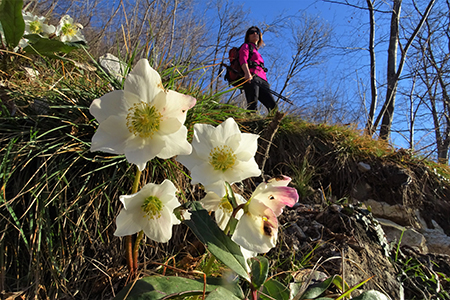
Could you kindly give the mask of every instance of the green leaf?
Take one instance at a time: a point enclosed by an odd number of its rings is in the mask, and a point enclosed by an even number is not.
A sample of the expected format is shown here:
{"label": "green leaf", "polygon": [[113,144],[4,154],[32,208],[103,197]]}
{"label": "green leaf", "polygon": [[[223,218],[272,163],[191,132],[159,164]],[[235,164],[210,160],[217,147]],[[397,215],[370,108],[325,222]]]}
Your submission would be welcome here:
{"label": "green leaf", "polygon": [[12,48],[16,47],[23,35],[25,29],[25,25],[22,14],[23,0],[0,0],[0,21],[2,25],[7,44]]}
{"label": "green leaf", "polygon": [[333,281],[335,276],[332,276],[320,283],[312,285],[308,288],[302,296],[301,299],[312,299],[316,298],[326,291],[329,287]]}
{"label": "green leaf", "polygon": [[40,36],[36,34],[31,34],[23,36],[29,40],[29,46],[25,47],[24,51],[28,53],[39,54],[49,57],[55,58],[59,57],[53,53],[68,53],[75,49],[80,48],[73,43],[69,44],[56,40],[45,38]]}
{"label": "green leaf", "polygon": [[217,259],[226,265],[240,276],[249,281],[251,280],[248,273],[246,270],[246,263],[239,246],[230,239],[218,226],[212,219],[208,212],[203,208],[199,202],[193,202],[190,207],[191,219],[183,222],[192,230],[197,237]]}
{"label": "green leaf", "polygon": [[289,300],[290,298],[290,293],[288,288],[278,281],[274,279],[273,279],[266,281],[263,286],[263,292],[264,293],[260,294],[260,298],[264,300],[272,300],[272,298],[279,300]]}
{"label": "green leaf", "polygon": [[[293,282],[289,284],[290,294],[290,299],[294,299],[295,296],[299,293],[300,293],[301,289],[303,285],[303,283],[297,282]],[[300,296],[297,297],[300,298]]]}
{"label": "green leaf", "polygon": [[354,300],[388,300],[388,297],[386,296],[382,293],[374,290],[369,290],[371,291],[367,291],[356,297],[352,298]]}
{"label": "green leaf", "polygon": [[209,294],[206,298],[208,300],[222,300],[226,299],[233,300],[237,300],[244,299],[244,295],[241,296],[243,297],[238,297],[231,291],[223,287],[218,287],[210,293]]}
{"label": "green leaf", "polygon": [[[222,294],[233,295],[236,299],[242,299],[242,292],[240,289],[236,289],[235,285],[230,286],[230,290],[224,287],[225,286],[229,286],[229,282],[225,285],[222,281],[212,278],[208,278],[206,286],[204,284],[203,280],[195,280],[181,277],[167,276],[152,276],[150,277],[146,277],[129,284],[124,289],[120,291],[114,299],[119,300],[125,299],[130,300],[139,300],[143,299],[150,300],[181,298],[183,298],[191,296],[202,295],[204,287],[207,294],[220,288],[228,291],[220,291]],[[225,299],[234,299],[228,297]]]}
{"label": "green leaf", "polygon": [[254,262],[252,262],[251,267],[252,283],[257,290],[261,285],[263,285],[267,278],[269,270],[269,261],[265,257],[259,256],[250,259]]}

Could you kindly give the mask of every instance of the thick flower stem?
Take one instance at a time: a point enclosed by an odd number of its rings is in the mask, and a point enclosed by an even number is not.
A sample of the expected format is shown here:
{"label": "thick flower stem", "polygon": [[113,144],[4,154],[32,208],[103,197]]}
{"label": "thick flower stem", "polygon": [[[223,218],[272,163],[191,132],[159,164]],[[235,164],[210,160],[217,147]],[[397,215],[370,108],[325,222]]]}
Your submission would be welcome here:
{"label": "thick flower stem", "polygon": [[258,298],[258,294],[257,291],[253,286],[253,284],[251,284],[251,290],[252,298],[250,299],[255,300],[259,299]]}
{"label": "thick flower stem", "polygon": [[[132,235],[128,235],[130,236],[126,236],[126,256],[128,269],[130,274],[134,274],[136,272],[137,268],[137,255],[134,254],[133,248]],[[139,185],[141,174],[141,170],[137,169],[134,180],[132,188],[132,194],[136,193],[139,187]],[[139,245],[137,239],[135,244]],[[140,244],[140,239],[139,242]]]}
{"label": "thick flower stem", "polygon": [[134,245],[133,254],[133,264],[134,270],[137,270],[138,266],[138,262],[139,248],[140,243],[143,238],[144,232],[141,230],[138,235]]}
{"label": "thick flower stem", "polygon": [[125,237],[126,249],[126,254],[127,266],[130,274],[133,274],[135,270],[134,268],[133,259],[132,240],[132,235],[129,235]]}

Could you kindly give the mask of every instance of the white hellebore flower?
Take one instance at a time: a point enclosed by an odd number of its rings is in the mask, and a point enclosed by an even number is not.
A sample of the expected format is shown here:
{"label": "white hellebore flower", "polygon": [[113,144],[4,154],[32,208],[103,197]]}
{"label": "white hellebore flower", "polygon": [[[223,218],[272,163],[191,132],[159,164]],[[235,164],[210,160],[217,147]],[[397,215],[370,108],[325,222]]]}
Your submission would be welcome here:
{"label": "white hellebore flower", "polygon": [[124,84],[124,90],[113,91],[93,101],[90,107],[90,112],[100,124],[92,139],[91,151],[102,151],[115,154],[124,154],[129,162],[137,165],[140,171],[144,170],[147,162],[156,156],[163,159],[167,159],[180,154],[191,154],[192,148],[187,139],[187,128],[183,125],[186,118],[187,110],[195,105],[196,101],[193,97],[169,90],[164,90],[159,74],[151,68],[147,59],[141,59],[127,77]]}
{"label": "white hellebore flower", "polygon": [[42,16],[37,16],[29,12],[22,12],[23,17],[25,24],[25,26],[24,35],[31,34],[37,34],[48,37],[51,34],[55,32],[55,27],[52,25],[44,24],[46,18]]}
{"label": "white hellebore flower", "polygon": [[[232,204],[229,201],[226,195],[220,198],[216,193],[212,192],[208,192],[204,198],[200,201],[205,209],[209,211],[215,211],[215,220],[219,227],[223,230],[225,229],[232,214],[233,210]],[[246,203],[246,200],[242,196],[238,194],[234,194],[236,201],[238,205]],[[243,214],[242,210],[239,210],[234,218],[239,219]]]}
{"label": "white hellebore flower", "polygon": [[116,236],[125,236],[134,234],[143,230],[144,234],[151,239],[158,242],[164,243],[169,241],[172,235],[172,226],[181,223],[173,213],[173,209],[180,205],[175,195],[177,190],[171,181],[166,179],[160,184],[148,183],[142,189],[136,193],[131,195],[123,195],[119,197],[124,207],[120,212],[116,220],[117,229],[114,234]]}
{"label": "white hellebore flower", "polygon": [[[47,37],[55,32],[56,28],[52,25],[44,24],[46,18],[42,16],[37,16],[29,12],[22,11],[23,19],[24,19],[25,27],[23,35],[33,34],[37,34],[44,37]],[[22,38],[19,42],[19,46],[24,49],[28,44],[28,39]]]}
{"label": "white hellebore flower", "polygon": [[259,176],[261,172],[254,158],[257,148],[257,140],[259,136],[255,134],[245,133],[241,133],[237,124],[231,117],[216,127],[205,124],[194,124],[194,135],[192,143],[193,149],[192,154],[188,156],[180,156],[176,159],[187,167],[191,171],[192,184],[201,183],[208,191],[212,191],[221,196],[225,195],[225,181],[231,184],[238,182],[250,177]]}
{"label": "white hellebore flower", "polygon": [[283,211],[285,205],[292,207],[298,200],[298,194],[295,188],[287,187],[292,178],[281,176],[260,184],[253,193],[248,203],[244,208],[244,214],[240,219],[232,236],[232,240],[245,249],[259,253],[263,253],[267,252],[276,245],[278,233],[278,222],[277,218]]}
{"label": "white hellebore flower", "polygon": [[68,15],[64,15],[61,19],[56,29],[56,35],[59,36],[61,41],[64,42],[77,42],[81,41],[86,42],[85,38],[80,29],[84,29],[82,25],[78,23],[74,23],[73,18],[72,18]]}

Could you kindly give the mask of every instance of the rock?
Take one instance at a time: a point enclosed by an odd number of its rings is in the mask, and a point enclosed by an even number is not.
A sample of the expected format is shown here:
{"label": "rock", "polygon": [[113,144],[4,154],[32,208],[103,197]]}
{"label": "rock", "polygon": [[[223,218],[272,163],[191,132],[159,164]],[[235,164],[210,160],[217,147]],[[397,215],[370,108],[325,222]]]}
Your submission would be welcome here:
{"label": "rock", "polygon": [[441,254],[450,255],[450,236],[446,235],[443,229],[433,220],[432,221],[434,228],[435,229],[425,228],[422,232],[426,240],[428,249],[430,253],[434,253]]}
{"label": "rock", "polygon": [[357,165],[359,171],[360,170],[362,172],[366,172],[371,170],[370,164],[369,166],[368,164],[361,162],[360,161]]}
{"label": "rock", "polygon": [[127,64],[115,56],[109,53],[105,55],[100,57],[99,60],[99,64],[104,68],[105,72],[106,72],[120,81],[125,77],[127,68]]}
{"label": "rock", "polygon": [[[423,234],[419,233],[418,231],[413,228],[404,227],[395,223],[387,219],[377,218],[377,222],[378,221],[382,227],[386,235],[388,242],[398,244],[401,237],[401,246],[408,246],[418,251],[423,254],[428,253],[427,241]],[[403,231],[403,236],[401,235]]]}
{"label": "rock", "polygon": [[363,200],[367,199],[367,197],[372,190],[372,188],[368,183],[364,181],[361,181],[357,183],[352,187],[352,195],[351,193],[352,198],[354,198],[359,201],[363,201]]}
{"label": "rock", "polygon": [[414,225],[411,222],[411,214],[407,212],[406,208],[400,204],[390,205],[385,202],[381,202],[370,199],[363,202],[367,206],[365,207],[370,207],[370,210],[375,217],[378,218],[387,219],[392,221],[403,226],[407,226]]}

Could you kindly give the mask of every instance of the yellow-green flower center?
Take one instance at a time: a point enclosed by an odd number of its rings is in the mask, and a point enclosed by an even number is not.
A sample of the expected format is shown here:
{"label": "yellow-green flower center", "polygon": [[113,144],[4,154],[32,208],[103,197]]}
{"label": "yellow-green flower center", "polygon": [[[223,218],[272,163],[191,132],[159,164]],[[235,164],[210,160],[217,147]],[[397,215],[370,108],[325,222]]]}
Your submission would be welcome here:
{"label": "yellow-green flower center", "polygon": [[219,205],[219,209],[220,207],[223,211],[228,213],[231,214],[233,210],[233,208],[230,202],[226,196],[224,196],[221,200],[220,204]]}
{"label": "yellow-green flower center", "polygon": [[162,116],[160,112],[153,106],[148,105],[147,103],[142,102],[136,104],[130,108],[127,117],[127,126],[130,132],[142,138],[152,137],[154,133],[159,130]]}
{"label": "yellow-green flower center", "polygon": [[75,36],[77,32],[77,27],[72,24],[68,23],[65,23],[61,28],[63,35],[71,37]]}
{"label": "yellow-green flower center", "polygon": [[30,32],[34,34],[39,34],[42,30],[42,26],[40,22],[36,20],[31,22],[30,21],[29,26]]}
{"label": "yellow-green flower center", "polygon": [[146,217],[149,219],[157,219],[161,217],[161,212],[163,208],[163,204],[161,200],[158,197],[154,196],[150,196],[145,199],[143,204],[142,204],[141,208],[144,213],[144,217]]}
{"label": "yellow-green flower center", "polygon": [[222,145],[224,146],[218,146],[211,150],[209,157],[209,161],[215,170],[220,170],[224,172],[226,171],[235,165],[236,159],[236,155],[234,154],[232,149],[226,145]]}

